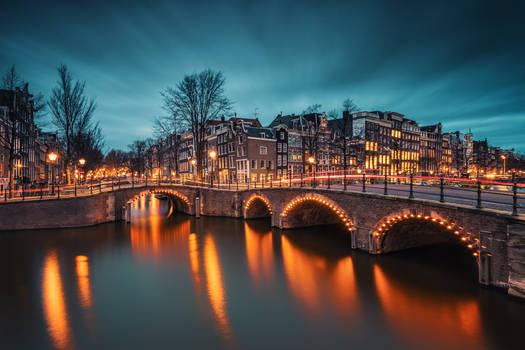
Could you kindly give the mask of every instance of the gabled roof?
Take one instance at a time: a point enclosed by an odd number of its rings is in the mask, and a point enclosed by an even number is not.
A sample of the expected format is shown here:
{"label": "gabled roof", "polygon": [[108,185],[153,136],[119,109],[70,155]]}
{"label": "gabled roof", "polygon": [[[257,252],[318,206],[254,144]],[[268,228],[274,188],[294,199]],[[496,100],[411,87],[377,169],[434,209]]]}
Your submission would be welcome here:
{"label": "gabled roof", "polygon": [[254,137],[263,138],[262,134],[264,134],[264,138],[271,139],[275,138],[274,137],[272,130],[273,129],[261,127],[255,127],[245,126],[245,130],[247,135],[250,137]]}

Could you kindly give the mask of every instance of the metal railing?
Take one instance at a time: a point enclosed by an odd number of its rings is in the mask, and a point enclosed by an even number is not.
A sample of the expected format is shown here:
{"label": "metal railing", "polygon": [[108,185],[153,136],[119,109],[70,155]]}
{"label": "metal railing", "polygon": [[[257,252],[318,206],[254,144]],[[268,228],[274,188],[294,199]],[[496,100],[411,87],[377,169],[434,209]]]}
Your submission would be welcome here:
{"label": "metal railing", "polygon": [[511,182],[496,181],[483,179],[470,179],[445,176],[395,175],[374,175],[362,173],[336,171],[316,172],[309,174],[299,174],[276,179],[271,178],[265,181],[254,181],[248,178],[225,179],[219,177],[211,178],[207,177],[203,180],[161,177],[149,178],[144,177],[136,178],[122,178],[89,180],[81,184],[41,186],[29,188],[25,187],[10,191],[3,189],[3,202],[73,198],[93,195],[103,192],[108,192],[126,188],[181,185],[202,188],[211,188],[234,191],[250,189],[277,188],[321,188],[333,191],[349,191],[371,193],[387,196],[393,196],[434,200],[441,202],[469,205],[478,208],[486,208],[510,211],[515,216],[523,212],[525,205],[525,184],[519,183],[514,176]]}

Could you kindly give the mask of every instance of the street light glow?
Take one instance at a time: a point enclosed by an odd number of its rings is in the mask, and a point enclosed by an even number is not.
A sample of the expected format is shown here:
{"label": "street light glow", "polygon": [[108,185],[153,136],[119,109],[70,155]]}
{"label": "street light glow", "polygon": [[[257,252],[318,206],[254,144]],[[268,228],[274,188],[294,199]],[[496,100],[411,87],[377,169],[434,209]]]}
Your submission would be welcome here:
{"label": "street light glow", "polygon": [[48,154],[48,159],[53,162],[54,161],[57,159],[58,155],[56,153],[52,152]]}
{"label": "street light glow", "polygon": [[86,162],[87,161],[83,158],[81,158],[80,157],[79,162],[80,165],[84,165]]}
{"label": "street light glow", "polygon": [[216,157],[216,151],[213,150],[209,152],[209,154],[210,158],[215,159]]}
{"label": "street light glow", "polygon": [[312,164],[315,162],[315,158],[312,156],[311,155],[308,159],[308,161],[311,165]]}

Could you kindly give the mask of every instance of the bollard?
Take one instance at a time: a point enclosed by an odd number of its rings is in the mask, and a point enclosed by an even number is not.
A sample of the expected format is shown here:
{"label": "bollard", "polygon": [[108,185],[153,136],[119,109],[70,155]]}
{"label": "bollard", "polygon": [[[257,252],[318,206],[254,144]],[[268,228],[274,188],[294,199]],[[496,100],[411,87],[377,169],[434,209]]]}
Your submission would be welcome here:
{"label": "bollard", "polygon": [[114,180],[113,177],[111,183],[112,181],[112,191],[114,191]]}
{"label": "bollard", "polygon": [[327,185],[327,189],[330,189],[330,174],[328,171],[327,178],[328,184]]}
{"label": "bollard", "polygon": [[440,181],[440,202],[444,202],[444,179],[442,175],[441,174]]}
{"label": "bollard", "polygon": [[388,195],[387,183],[388,183],[387,179],[387,175],[385,172],[384,179],[384,194],[385,196]]}
{"label": "bollard", "polygon": [[362,192],[366,192],[366,177],[365,173],[363,173],[362,178]]}
{"label": "bollard", "polygon": [[75,179],[74,184],[74,196],[77,197],[77,184]]}
{"label": "bollard", "polygon": [[413,187],[413,175],[411,172],[410,177],[410,186],[409,199],[413,199],[414,198]]}
{"label": "bollard", "polygon": [[57,190],[58,188],[57,193],[57,199],[60,199],[60,185],[58,185],[58,186]]}
{"label": "bollard", "polygon": [[476,208],[482,208],[481,188],[481,182],[478,178],[477,185],[477,204]]}
{"label": "bollard", "polygon": [[300,186],[302,189],[303,185],[303,174],[301,171],[300,178]]}
{"label": "bollard", "polygon": [[93,179],[91,179],[90,182],[90,194],[93,194]]}
{"label": "bollard", "polygon": [[515,176],[515,173],[512,174],[513,180],[513,205],[512,216],[516,216],[518,215],[517,206],[517,180]]}
{"label": "bollard", "polygon": [[40,200],[42,200],[43,196],[43,185],[41,182],[40,187]]}

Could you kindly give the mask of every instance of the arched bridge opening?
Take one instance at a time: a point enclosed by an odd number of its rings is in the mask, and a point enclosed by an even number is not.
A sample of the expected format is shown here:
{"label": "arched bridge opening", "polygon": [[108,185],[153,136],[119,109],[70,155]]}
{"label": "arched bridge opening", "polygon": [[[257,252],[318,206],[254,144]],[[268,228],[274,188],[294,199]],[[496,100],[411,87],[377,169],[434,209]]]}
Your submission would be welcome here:
{"label": "arched bridge opening", "polygon": [[[153,189],[144,191],[138,193],[127,201],[128,204],[127,209],[128,209],[127,220],[136,215],[138,211],[142,211],[139,216],[159,215],[168,217],[177,212],[181,213],[190,214],[192,213],[192,208],[189,199],[183,194],[173,190],[167,189]],[[146,210],[143,213],[142,210]]]}
{"label": "arched bridge opening", "polygon": [[336,225],[347,231],[353,231],[353,226],[351,220],[345,211],[335,202],[321,195],[312,194],[297,197],[290,201],[284,208],[281,214],[281,228],[295,228],[315,226],[326,225]]}
{"label": "arched bridge opening", "polygon": [[456,222],[442,218],[437,215],[426,215],[422,213],[414,213],[408,214],[391,215],[378,224],[373,233],[373,238],[375,241],[376,253],[385,253],[398,251],[412,248],[440,244],[458,244],[470,250],[474,257],[478,257],[481,249],[480,242],[478,235],[465,229],[463,226]]}
{"label": "arched bridge opening", "polygon": [[243,210],[243,216],[245,219],[268,218],[270,218],[273,213],[272,207],[269,201],[264,196],[260,195],[253,195],[248,199],[244,205]]}

